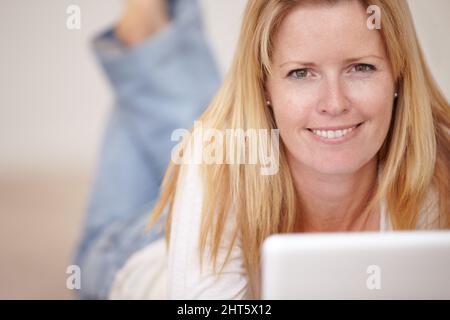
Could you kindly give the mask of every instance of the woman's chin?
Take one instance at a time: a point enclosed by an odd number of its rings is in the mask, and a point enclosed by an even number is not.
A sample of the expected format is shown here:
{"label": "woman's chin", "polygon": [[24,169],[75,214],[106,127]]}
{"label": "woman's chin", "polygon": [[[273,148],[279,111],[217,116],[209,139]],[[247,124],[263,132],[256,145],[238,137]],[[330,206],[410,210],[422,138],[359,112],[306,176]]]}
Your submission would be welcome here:
{"label": "woman's chin", "polygon": [[348,162],[334,162],[334,163],[315,165],[313,167],[316,172],[323,174],[333,175],[337,175],[354,174],[357,170],[358,172],[359,167],[357,164]]}

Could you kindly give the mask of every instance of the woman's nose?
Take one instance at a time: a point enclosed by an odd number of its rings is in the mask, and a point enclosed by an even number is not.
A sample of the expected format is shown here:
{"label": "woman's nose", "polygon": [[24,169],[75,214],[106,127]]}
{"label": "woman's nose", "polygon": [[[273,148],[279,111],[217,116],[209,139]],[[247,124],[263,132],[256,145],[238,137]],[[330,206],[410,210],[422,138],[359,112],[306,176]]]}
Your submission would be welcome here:
{"label": "woman's nose", "polygon": [[327,114],[335,116],[345,113],[350,109],[350,103],[346,94],[344,85],[341,80],[335,78],[327,81],[321,91],[321,97],[320,102],[318,105],[318,112],[322,114]]}

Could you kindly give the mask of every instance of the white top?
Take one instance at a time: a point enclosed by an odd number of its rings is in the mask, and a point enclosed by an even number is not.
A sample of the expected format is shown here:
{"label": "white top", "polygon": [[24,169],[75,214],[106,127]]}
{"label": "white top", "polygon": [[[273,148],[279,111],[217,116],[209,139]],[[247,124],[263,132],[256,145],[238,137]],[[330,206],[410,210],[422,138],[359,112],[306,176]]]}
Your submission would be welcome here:
{"label": "white top", "polygon": [[[181,171],[177,187],[177,193],[174,205],[169,253],[167,254],[165,239],[157,240],[134,254],[117,274],[110,293],[110,299],[248,299],[248,280],[245,273],[239,238],[237,238],[228,262],[220,276],[215,276],[212,271],[212,267],[205,263],[203,273],[200,273],[198,239],[200,229],[202,194],[203,194],[198,165],[187,165],[189,169]],[[436,222],[437,210],[436,203],[430,197],[419,218],[418,229],[432,229]],[[384,204],[382,202],[380,218],[380,231],[388,231],[392,229]],[[221,245],[219,253],[219,266],[226,256],[228,243]],[[225,230],[226,234],[224,239],[231,239],[232,224],[228,224]]]}

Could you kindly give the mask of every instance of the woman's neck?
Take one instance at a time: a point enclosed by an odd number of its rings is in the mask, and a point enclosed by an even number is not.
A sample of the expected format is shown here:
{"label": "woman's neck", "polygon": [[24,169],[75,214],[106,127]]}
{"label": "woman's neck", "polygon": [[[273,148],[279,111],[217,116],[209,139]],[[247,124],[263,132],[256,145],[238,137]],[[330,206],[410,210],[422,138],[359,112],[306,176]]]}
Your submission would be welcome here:
{"label": "woman's neck", "polygon": [[301,205],[302,210],[297,219],[295,230],[297,232],[319,232],[358,231],[379,230],[379,208],[364,213],[365,209],[375,190],[377,182],[377,159],[375,158],[368,163],[356,172],[351,174],[335,175],[322,174],[307,168],[298,165],[293,161],[288,160]]}

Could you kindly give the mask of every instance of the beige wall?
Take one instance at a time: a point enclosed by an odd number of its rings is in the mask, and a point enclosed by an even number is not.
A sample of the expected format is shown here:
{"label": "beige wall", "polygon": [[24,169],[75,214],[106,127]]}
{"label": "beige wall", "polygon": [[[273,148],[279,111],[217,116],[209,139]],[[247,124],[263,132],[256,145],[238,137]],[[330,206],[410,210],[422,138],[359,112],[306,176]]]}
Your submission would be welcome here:
{"label": "beige wall", "polygon": [[[0,172],[15,170],[57,170],[78,169],[92,166],[107,108],[111,100],[111,96],[105,80],[96,65],[88,45],[90,37],[98,30],[115,20],[121,8],[121,0],[42,0],[38,1],[20,0],[0,0]],[[78,4],[81,8],[81,30],[69,31],[66,27],[66,9],[69,4]]]}
{"label": "beige wall", "polygon": [[410,5],[415,22],[420,41],[424,49],[427,60],[434,75],[440,86],[446,95],[447,99],[450,99],[450,38],[449,34],[450,30],[450,1],[446,0],[409,0]]}
{"label": "beige wall", "polygon": [[[0,172],[14,168],[43,169],[91,169],[94,162],[105,115],[112,100],[108,85],[95,62],[88,45],[93,34],[116,19],[122,4],[122,0],[44,0],[38,1],[18,0],[10,1],[2,0],[0,14],[0,89]],[[410,0],[420,37],[433,73],[448,97],[450,97],[450,44],[448,36],[450,29],[450,0]],[[230,62],[239,29],[241,14],[246,0],[201,0],[209,35],[222,70],[226,70]],[[82,30],[70,31],[66,29],[65,22],[67,16],[65,10],[68,4],[78,4],[82,11]]]}

